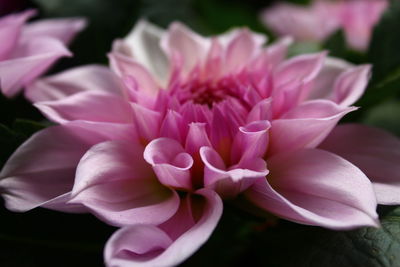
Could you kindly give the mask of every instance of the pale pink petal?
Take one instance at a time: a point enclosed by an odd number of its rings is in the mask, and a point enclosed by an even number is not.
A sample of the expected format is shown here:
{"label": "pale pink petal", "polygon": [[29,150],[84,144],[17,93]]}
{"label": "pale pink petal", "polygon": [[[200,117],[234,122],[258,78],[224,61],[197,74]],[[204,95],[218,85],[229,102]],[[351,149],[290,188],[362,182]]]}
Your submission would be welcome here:
{"label": "pale pink petal", "polygon": [[284,37],[280,39],[279,39],[274,43],[266,48],[266,57],[270,68],[272,68],[279,65],[287,57],[287,53],[289,46],[293,43],[293,39],[290,37]]}
{"label": "pale pink petal", "polygon": [[121,77],[128,76],[135,80],[138,85],[138,89],[150,95],[154,96],[159,90],[159,86],[153,78],[153,77],[150,73],[145,67],[134,60],[122,54],[116,52],[112,52],[108,54],[110,62],[111,67],[114,72]]}
{"label": "pale pink petal", "polygon": [[159,180],[163,184],[170,187],[181,189],[191,190],[192,188],[191,174],[190,169],[193,164],[193,158],[187,153],[185,151],[180,143],[173,139],[167,138],[159,138],[151,141],[146,147],[144,154],[144,159],[151,165]]}
{"label": "pale pink petal", "polygon": [[131,57],[144,66],[155,76],[156,80],[164,85],[169,74],[168,65],[168,60],[160,46],[161,38],[165,31],[145,20],[140,20],[126,37],[122,40],[114,42],[113,51]]}
{"label": "pale pink petal", "polygon": [[378,226],[379,222],[376,210],[377,205],[375,195],[371,184],[367,177],[356,167],[349,162],[338,156],[322,150],[312,149],[306,149],[278,155],[267,160],[270,173],[266,179],[259,179],[245,194],[249,200],[259,207],[286,219],[305,224],[321,226],[333,229],[350,229],[362,226]]}
{"label": "pale pink petal", "polygon": [[272,110],[271,112],[272,98],[268,98],[261,101],[254,106],[249,113],[247,117],[247,123],[250,123],[254,121],[267,120],[271,120],[272,118]]}
{"label": "pale pink petal", "polygon": [[[189,196],[184,200],[179,211],[167,224],[162,226],[140,225],[135,225],[123,228],[117,231],[106,244],[105,253],[105,261],[108,266],[131,267],[137,266],[144,267],[148,267],[155,266],[160,267],[175,266],[181,263],[189,257],[195,252],[207,241],[215,228],[222,214],[222,202],[218,196],[214,192],[203,189],[196,192],[197,195]],[[191,225],[186,225],[188,221],[192,221]],[[182,232],[178,237],[175,232]],[[199,214],[195,217],[193,213]]]}
{"label": "pale pink petal", "polygon": [[254,158],[250,161],[247,161],[231,167],[227,168],[223,160],[215,150],[209,147],[202,147],[200,150],[201,159],[205,166],[204,169],[204,186],[212,189],[218,193],[222,198],[232,198],[248,188],[255,182],[257,178],[263,177],[268,174],[265,162],[261,157]]}
{"label": "pale pink petal", "polygon": [[80,159],[91,146],[99,142],[115,139],[118,140],[131,140],[135,136],[133,130],[130,126],[98,123],[92,123],[75,122],[67,124],[48,128],[35,134],[16,150],[6,163],[0,174],[0,186],[7,208],[14,211],[26,211],[42,205],[49,208],[65,211],[75,210],[74,205],[66,205],[65,203],[68,199],[60,202],[60,198],[56,202],[53,199],[70,192],[74,182],[76,167]]}
{"label": "pale pink petal", "polygon": [[344,124],[336,127],[320,146],[320,148],[330,151],[339,155],[353,163],[358,167],[369,177],[373,184],[379,204],[387,205],[396,205],[400,204],[400,140],[396,137],[382,130],[366,126],[354,124]]}
{"label": "pale pink petal", "polygon": [[11,56],[13,51],[16,47],[24,24],[30,17],[34,16],[36,12],[33,10],[29,10],[18,14],[14,14],[3,17],[0,20],[0,38],[1,42],[0,51],[0,60],[6,60]]}
{"label": "pale pink petal", "polygon": [[51,37],[57,39],[66,44],[69,44],[77,34],[85,28],[87,24],[86,20],[82,18],[67,18],[63,19],[51,19],[41,20],[31,23],[30,23],[23,28],[22,36],[21,37],[22,41],[28,41],[33,38],[41,37],[42,36]]}
{"label": "pale pink petal", "polygon": [[245,67],[248,62],[253,59],[253,58],[261,49],[261,45],[257,41],[257,40],[248,29],[243,29],[236,33],[234,38],[230,42],[227,47],[226,52],[225,60],[224,64],[225,72],[228,73],[232,71],[238,71]]}
{"label": "pale pink petal", "polygon": [[321,98],[328,99],[333,93],[333,86],[336,80],[341,73],[351,68],[353,65],[339,58],[327,57],[321,70],[317,77],[313,80],[312,88],[307,98],[310,99],[316,99]]}
{"label": "pale pink petal", "polygon": [[81,120],[99,122],[128,123],[133,123],[133,112],[129,102],[118,96],[112,94],[96,91],[87,91],[75,94],[59,100],[38,102],[34,104],[49,120],[59,123],[63,123],[75,120]]}
{"label": "pale pink petal", "polygon": [[348,113],[356,109],[351,107],[348,108],[339,106],[333,102],[326,100],[311,100],[304,103],[285,114],[282,118],[272,121],[272,126],[270,130],[270,143],[268,153],[270,155],[278,153],[292,151],[303,148],[313,148],[319,145],[335,126],[342,117]]}
{"label": "pale pink petal", "polygon": [[98,144],[94,146],[82,157],[77,168],[71,203],[81,204],[87,207],[101,219],[112,225],[121,226],[139,223],[159,224],[169,219],[177,211],[179,204],[179,197],[175,192],[160,184],[152,171],[151,166],[144,161],[143,156],[143,147],[139,144],[132,142],[110,141]]}
{"label": "pale pink petal", "polygon": [[25,91],[25,96],[33,102],[55,100],[62,99],[66,97],[80,92],[89,91],[95,91],[106,92],[117,95],[123,95],[122,90],[122,86],[116,75],[112,72],[107,67],[99,65],[88,65],[71,69],[65,71],[45,78],[39,79],[28,85]]}
{"label": "pale pink petal", "polygon": [[322,53],[312,54],[300,55],[283,62],[277,69],[275,73],[275,86],[278,87],[284,84],[291,82],[292,80],[296,80],[303,83],[308,83],[312,81],[318,74],[322,68],[326,57],[327,52],[320,52]]}
{"label": "pale pink petal", "polygon": [[181,62],[181,71],[186,75],[190,70],[203,61],[207,54],[208,49],[211,43],[206,39],[192,31],[181,23],[174,22],[170,26],[167,32],[162,38],[161,45],[165,52],[169,57],[170,62],[178,60],[178,63]]}
{"label": "pale pink petal", "polygon": [[361,97],[365,90],[368,84],[369,79],[371,75],[371,65],[362,65],[350,69],[342,73],[336,80],[333,89],[333,96],[330,98],[341,106],[349,106],[353,104]]}
{"label": "pale pink petal", "polygon": [[71,56],[71,54],[63,44],[58,40],[45,37],[34,39],[22,45],[16,49],[17,54],[14,54],[14,58],[0,62],[0,84],[3,94],[9,97],[13,96],[18,93],[19,89],[24,86],[27,85],[43,73],[59,58],[65,56]]}

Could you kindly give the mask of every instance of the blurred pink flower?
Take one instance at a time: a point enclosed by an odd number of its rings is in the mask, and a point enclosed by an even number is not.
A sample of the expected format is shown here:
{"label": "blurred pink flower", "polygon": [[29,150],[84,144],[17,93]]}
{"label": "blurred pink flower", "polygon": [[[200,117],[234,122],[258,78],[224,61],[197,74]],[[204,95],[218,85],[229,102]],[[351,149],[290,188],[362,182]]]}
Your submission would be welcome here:
{"label": "blurred pink flower", "polygon": [[109,224],[122,227],[107,242],[104,259],[109,266],[166,266],[177,265],[195,252],[209,237],[217,224],[222,212],[222,199],[233,199],[239,194],[265,211],[296,222],[336,229],[349,229],[361,226],[378,226],[379,220],[375,210],[377,203],[400,204],[398,164],[400,160],[400,141],[384,132],[358,125],[335,126],[344,115],[356,109],[351,106],[364,92],[370,75],[370,65],[354,66],[341,60],[327,57],[325,52],[302,55],[286,60],[286,50],[291,41],[288,37],[264,48],[266,38],[247,29],[235,29],[225,34],[208,38],[202,37],[179,23],[173,23],[166,32],[145,21],[141,21],[125,39],[115,41],[110,57],[111,69],[97,65],[84,66],[33,82],[26,90],[26,95],[47,118],[62,125],[50,127],[36,134],[22,145],[11,157],[0,174],[0,185],[7,208],[16,211],[25,211],[39,206],[70,212],[91,212]]}
{"label": "blurred pink flower", "polygon": [[85,20],[76,18],[72,19],[54,19],[42,20],[26,24],[27,20],[36,14],[35,10],[30,10],[19,13],[10,15],[0,18],[0,87],[3,94],[9,97],[11,97],[18,93],[20,89],[30,83],[39,76],[43,74],[58,58],[65,56],[71,56],[71,54],[65,46],[72,40],[76,33],[82,30],[86,24]]}
{"label": "blurred pink flower", "polygon": [[348,44],[354,49],[363,51],[367,49],[369,44],[374,26],[377,24],[382,14],[388,6],[387,0],[362,0],[342,1],[314,0],[310,6],[306,7],[288,3],[279,3],[265,10],[261,16],[261,20],[276,33],[280,35],[290,35],[301,41],[323,41],[336,31],[343,28]]}

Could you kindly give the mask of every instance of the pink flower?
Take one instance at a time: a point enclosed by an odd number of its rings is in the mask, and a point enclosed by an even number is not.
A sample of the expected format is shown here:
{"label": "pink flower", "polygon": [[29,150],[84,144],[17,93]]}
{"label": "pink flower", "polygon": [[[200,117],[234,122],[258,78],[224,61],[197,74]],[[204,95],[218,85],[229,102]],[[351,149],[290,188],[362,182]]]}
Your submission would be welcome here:
{"label": "pink flower", "polygon": [[48,19],[26,24],[27,20],[37,13],[33,10],[29,10],[21,13],[5,16],[0,19],[0,43],[2,44],[0,48],[0,86],[3,94],[9,97],[13,96],[18,93],[21,88],[28,85],[35,79],[42,74],[59,58],[65,56],[71,56],[71,54],[65,46],[65,44],[69,43],[77,33],[85,27],[86,22],[82,19]]}
{"label": "pink flower", "polygon": [[387,0],[364,0],[340,1],[314,0],[311,5],[307,7],[286,3],[279,3],[268,9],[263,12],[261,18],[263,22],[275,32],[280,35],[290,35],[301,41],[323,41],[336,31],[343,28],[348,44],[354,49],[363,51],[367,49],[369,44],[374,26],[378,23],[382,14],[388,6]]}
{"label": "pink flower", "polygon": [[84,66],[33,82],[25,92],[46,117],[60,125],[48,128],[36,134],[19,148],[8,161],[0,174],[0,186],[7,208],[16,211],[25,211],[39,206],[70,212],[91,212],[106,223],[122,227],[107,242],[104,259],[109,266],[176,266],[196,251],[209,237],[217,224],[222,212],[222,199],[233,199],[240,194],[250,203],[288,220],[335,229],[349,229],[361,226],[378,226],[377,203],[400,204],[398,164],[400,160],[400,141],[384,132],[358,125],[335,126],[342,117],[357,108],[350,106],[364,93],[370,74],[370,65],[354,66],[341,60],[327,57],[326,52],[303,55],[286,60],[286,50],[292,40],[286,38],[264,48],[266,37],[244,29],[236,29],[223,35],[206,38],[198,35],[180,23],[173,23],[166,32],[141,20],[126,38],[116,41],[109,56],[112,70],[99,66]]}

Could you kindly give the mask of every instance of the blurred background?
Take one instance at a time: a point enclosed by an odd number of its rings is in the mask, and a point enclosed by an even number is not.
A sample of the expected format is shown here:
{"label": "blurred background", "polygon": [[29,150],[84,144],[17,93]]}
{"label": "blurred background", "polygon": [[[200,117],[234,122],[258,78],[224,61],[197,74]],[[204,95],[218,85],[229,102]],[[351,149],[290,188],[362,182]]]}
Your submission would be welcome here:
{"label": "blurred background", "polygon": [[[380,207],[381,218],[392,218],[383,222],[384,230],[364,229],[347,232],[334,232],[318,228],[292,224],[288,222],[263,221],[229,209],[229,203],[222,220],[210,241],[182,266],[372,266],[400,266],[400,257],[390,260],[384,257],[400,252],[400,210]],[[75,57],[60,60],[49,73],[54,73],[74,66],[93,63],[107,64],[106,54],[111,48],[112,41],[127,34],[139,18],[145,18],[162,27],[167,27],[171,21],[182,21],[200,34],[209,35],[221,33],[233,27],[246,26],[255,31],[267,34],[272,41],[276,38],[260,21],[260,12],[265,8],[279,1],[266,0],[57,0],[0,0],[0,16],[30,8],[39,9],[39,15],[35,19],[84,16],[90,21],[87,29],[80,33],[70,48]],[[102,253],[104,244],[115,229],[106,225],[90,215],[72,215],[39,209],[22,214],[9,213],[0,203],[0,266],[102,266]],[[387,13],[376,28],[368,51],[364,53],[353,51],[347,48],[341,30],[336,33],[321,45],[309,44],[300,44],[291,48],[290,55],[329,48],[331,56],[338,56],[355,63],[374,63],[372,82],[366,94],[357,104],[361,109],[345,119],[345,121],[359,121],[386,129],[400,136],[400,93],[400,37],[398,33],[400,26],[400,4],[394,0]],[[9,100],[0,95],[0,167],[20,144],[36,131],[48,125],[40,114],[22,96]],[[308,0],[292,0],[293,3],[307,5]],[[382,243],[371,242],[377,238]],[[397,265],[390,265],[398,260]]]}

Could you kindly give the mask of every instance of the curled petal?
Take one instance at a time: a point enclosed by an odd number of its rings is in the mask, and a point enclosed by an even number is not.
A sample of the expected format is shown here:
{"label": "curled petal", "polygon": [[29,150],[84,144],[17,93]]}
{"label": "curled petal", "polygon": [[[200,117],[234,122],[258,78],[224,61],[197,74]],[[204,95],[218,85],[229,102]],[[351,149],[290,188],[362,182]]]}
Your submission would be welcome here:
{"label": "curled petal", "polygon": [[265,177],[268,173],[266,166],[265,161],[260,158],[254,158],[250,161],[247,161],[241,165],[233,166],[228,169],[225,165],[224,161],[216,151],[209,147],[202,147],[200,150],[201,159],[205,166],[204,169],[204,186],[212,189],[224,198],[231,198],[250,187],[254,183],[257,178]]}
{"label": "curled petal", "polygon": [[366,126],[354,124],[344,124],[336,127],[320,146],[320,148],[333,152],[350,161],[362,170],[372,182],[379,203],[386,205],[396,205],[400,204],[400,142],[398,138],[382,130]]}
{"label": "curled petal", "polygon": [[357,108],[349,108],[341,107],[331,101],[323,100],[314,100],[305,102],[301,105],[291,110],[280,119],[272,121],[272,124],[270,132],[270,145],[268,151],[268,155],[284,152],[292,151],[297,149],[306,148],[313,148],[319,145],[335,126],[340,119],[346,114],[356,109]]}
{"label": "curled petal", "polygon": [[75,181],[72,193],[72,199],[70,203],[82,204],[91,210],[101,219],[112,225],[119,226],[130,225],[138,223],[143,224],[159,224],[169,219],[176,211],[179,205],[179,197],[175,192],[165,187],[158,182],[150,166],[143,160],[143,147],[135,142],[110,141],[98,144],[94,146],[82,157],[77,168]]}
{"label": "curled petal", "polygon": [[167,186],[176,188],[189,190],[192,189],[192,185],[190,169],[193,164],[193,159],[183,148],[180,143],[175,140],[167,138],[159,138],[150,142],[146,147],[144,154],[144,159],[153,166],[153,169],[161,183]]}
{"label": "curled petal", "polygon": [[106,67],[99,65],[88,65],[79,67],[68,70],[55,75],[37,80],[27,86],[25,93],[26,97],[33,102],[43,101],[58,100],[77,93],[88,91],[96,91],[109,93],[122,96],[122,86],[116,75]]}
{"label": "curled petal", "polygon": [[136,266],[145,267],[157,266],[160,267],[175,266],[181,263],[189,257],[203,245],[208,239],[215,228],[222,214],[222,202],[218,195],[211,191],[203,189],[196,192],[196,195],[189,195],[182,201],[181,206],[177,213],[167,222],[161,226],[147,225],[134,225],[123,228],[117,231],[110,239],[107,243],[104,254],[106,264],[109,266],[132,267]]}
{"label": "curled petal", "polygon": [[59,126],[50,127],[35,134],[17,149],[9,159],[0,173],[0,186],[5,202],[7,208],[14,211],[26,211],[41,206],[64,211],[76,211],[76,205],[65,204],[70,199],[69,194],[74,183],[75,171],[79,161],[86,151],[94,144],[108,140],[131,140],[134,135],[134,131],[130,126],[109,124],[95,123],[74,122]]}
{"label": "curled petal", "polygon": [[245,193],[247,198],[259,207],[289,220],[305,224],[321,226],[333,229],[349,229],[362,226],[378,226],[379,222],[376,210],[376,198],[371,184],[366,176],[356,167],[349,162],[338,156],[322,150],[312,149],[305,149],[275,156],[268,160],[270,172],[266,179],[260,179]]}

